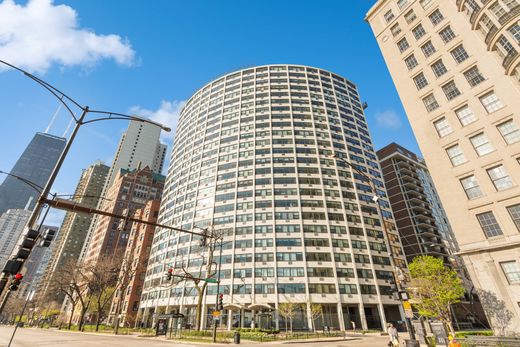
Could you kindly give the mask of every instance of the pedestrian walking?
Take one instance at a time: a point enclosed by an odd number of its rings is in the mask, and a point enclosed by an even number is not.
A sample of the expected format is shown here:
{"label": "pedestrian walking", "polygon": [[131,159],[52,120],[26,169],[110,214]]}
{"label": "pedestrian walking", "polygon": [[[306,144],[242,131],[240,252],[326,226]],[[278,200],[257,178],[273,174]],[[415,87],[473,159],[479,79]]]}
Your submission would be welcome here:
{"label": "pedestrian walking", "polygon": [[400,345],[399,342],[398,332],[396,328],[392,325],[394,324],[389,323],[387,327],[387,331],[389,335],[390,340],[388,344],[389,347],[397,347]]}

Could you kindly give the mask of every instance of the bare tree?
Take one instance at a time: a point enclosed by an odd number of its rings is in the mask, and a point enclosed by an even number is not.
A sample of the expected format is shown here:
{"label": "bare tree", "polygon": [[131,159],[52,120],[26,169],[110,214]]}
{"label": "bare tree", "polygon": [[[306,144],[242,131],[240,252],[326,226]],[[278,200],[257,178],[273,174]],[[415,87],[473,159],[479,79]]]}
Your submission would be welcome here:
{"label": "bare tree", "polygon": [[203,279],[216,278],[217,274],[218,265],[215,261],[216,257],[215,252],[219,250],[223,237],[222,230],[215,230],[212,226],[203,231],[203,235],[207,235],[207,237],[194,236],[192,241],[199,240],[199,244],[191,247],[190,257],[189,262],[183,261],[181,269],[175,269],[175,278],[174,283],[178,283],[182,281],[192,281],[197,292],[196,318],[195,329],[200,331],[202,318],[202,303],[208,282]]}
{"label": "bare tree", "polygon": [[20,309],[23,305],[24,304],[24,300],[15,296],[11,296],[7,301],[7,302],[1,314],[0,318],[0,322],[14,322],[16,318],[16,316],[20,313]]}
{"label": "bare tree", "polygon": [[287,303],[282,303],[278,305],[278,312],[282,317],[283,315],[285,323],[285,327],[286,333],[288,330],[288,320],[290,323],[290,330],[292,335],[293,329],[293,319],[296,314],[297,309],[301,306],[298,304],[290,302],[285,302]]}
{"label": "bare tree", "polygon": [[310,303],[310,314],[312,325],[313,330],[314,334],[316,331],[316,327],[315,320],[322,316],[323,314],[323,308],[321,304],[314,303]]}
{"label": "bare tree", "polygon": [[125,295],[126,289],[130,284],[137,272],[140,266],[145,265],[147,263],[140,262],[136,259],[134,262],[130,254],[124,257],[121,264],[117,281],[116,288],[116,295],[114,299],[115,302],[114,321],[113,325],[115,334],[118,334],[119,326],[119,317],[122,311],[123,307],[123,303]]}
{"label": "bare tree", "polygon": [[94,312],[96,316],[96,331],[98,331],[101,321],[105,316],[107,307],[112,300],[118,283],[118,278],[119,268],[121,264],[119,256],[115,255],[116,256],[102,256],[94,263],[86,265],[88,270],[89,294],[91,297],[94,308]]}

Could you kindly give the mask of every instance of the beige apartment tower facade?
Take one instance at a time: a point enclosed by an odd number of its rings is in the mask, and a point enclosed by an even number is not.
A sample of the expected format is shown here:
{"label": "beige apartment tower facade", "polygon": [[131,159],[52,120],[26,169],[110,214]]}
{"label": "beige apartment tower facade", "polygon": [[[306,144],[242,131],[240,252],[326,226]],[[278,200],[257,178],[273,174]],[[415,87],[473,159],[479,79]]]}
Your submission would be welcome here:
{"label": "beige apartment tower facade", "polygon": [[511,335],[520,332],[520,115],[520,54],[520,0],[380,0],[369,10],[366,19],[370,24],[393,79],[452,226],[462,256],[494,330],[498,333]]}

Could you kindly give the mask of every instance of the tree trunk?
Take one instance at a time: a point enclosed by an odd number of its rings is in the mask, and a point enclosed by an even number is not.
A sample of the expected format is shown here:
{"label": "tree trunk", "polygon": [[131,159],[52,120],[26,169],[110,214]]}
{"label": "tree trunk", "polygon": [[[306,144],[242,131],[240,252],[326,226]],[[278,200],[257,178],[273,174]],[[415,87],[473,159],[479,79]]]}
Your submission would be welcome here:
{"label": "tree trunk", "polygon": [[87,307],[83,305],[82,305],[80,314],[80,318],[78,324],[78,331],[83,331],[84,317],[86,313],[87,309]]}
{"label": "tree trunk", "polygon": [[69,330],[71,329],[72,321],[75,311],[75,306],[77,305],[73,305],[72,308],[71,314],[68,321],[68,325],[67,329]]}
{"label": "tree trunk", "polygon": [[97,332],[99,331],[100,319],[101,313],[99,310],[96,315],[96,326],[95,331]]}
{"label": "tree trunk", "polygon": [[199,291],[199,294],[197,302],[196,313],[196,323],[195,330],[199,331],[200,329],[201,331],[201,323],[202,311],[203,291]]}

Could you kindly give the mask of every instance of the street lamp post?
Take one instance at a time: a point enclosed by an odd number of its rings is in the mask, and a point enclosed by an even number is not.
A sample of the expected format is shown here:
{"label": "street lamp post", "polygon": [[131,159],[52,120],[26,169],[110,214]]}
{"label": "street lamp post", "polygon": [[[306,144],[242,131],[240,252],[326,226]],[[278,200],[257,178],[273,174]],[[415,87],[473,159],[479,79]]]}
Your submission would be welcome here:
{"label": "street lamp post", "polygon": [[[395,273],[399,270],[395,264],[394,259],[394,255],[389,241],[388,234],[388,230],[384,218],[378,196],[376,187],[372,179],[359,169],[353,164],[346,160],[336,155],[331,155],[332,158],[337,160],[345,164],[357,173],[368,183],[370,188],[373,195],[372,200],[376,205],[378,215],[381,219],[383,230],[385,237],[385,244],[388,250],[390,256],[390,260]],[[412,341],[416,341],[415,335],[409,318],[405,317],[406,326]],[[399,280],[394,273],[394,281],[396,285],[398,292],[401,292],[401,288]],[[402,301],[401,297],[399,300]]]}
{"label": "street lamp post", "polygon": [[[171,129],[148,119],[132,115],[105,111],[92,110],[87,106],[82,106],[73,99],[50,84],[27,72],[7,62],[0,60],[0,63],[10,67],[22,73],[43,87],[58,99],[71,115],[75,122],[74,128],[48,180],[42,190],[35,207],[32,212],[26,225],[27,230],[33,228],[40,214],[51,189],[66,157],[79,130],[82,125],[105,120],[132,120],[151,124],[155,125],[168,132],[172,130]],[[21,258],[15,250],[11,257],[16,263],[16,270],[20,270],[25,261],[25,258]],[[0,297],[2,294],[7,284],[8,278],[8,271],[4,269],[0,281]],[[69,105],[64,99],[71,103],[82,111],[80,117],[76,116]],[[94,119],[86,120],[86,116],[91,113],[104,115],[102,117]]]}

